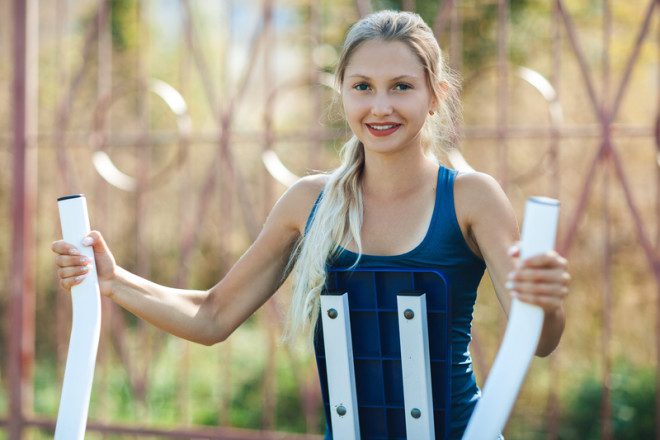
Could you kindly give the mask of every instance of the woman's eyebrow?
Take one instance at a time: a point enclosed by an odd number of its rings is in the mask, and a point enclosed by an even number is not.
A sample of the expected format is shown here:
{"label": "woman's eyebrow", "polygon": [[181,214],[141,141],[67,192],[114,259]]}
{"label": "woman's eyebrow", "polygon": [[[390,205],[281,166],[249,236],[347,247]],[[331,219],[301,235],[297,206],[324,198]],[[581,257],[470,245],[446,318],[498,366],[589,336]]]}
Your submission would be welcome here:
{"label": "woman's eyebrow", "polygon": [[[414,75],[399,75],[399,76],[392,78],[391,81],[397,81],[403,79],[417,79],[418,77]],[[353,74],[346,77],[349,78],[361,78],[369,80],[371,80],[371,78],[365,75],[361,74]]]}

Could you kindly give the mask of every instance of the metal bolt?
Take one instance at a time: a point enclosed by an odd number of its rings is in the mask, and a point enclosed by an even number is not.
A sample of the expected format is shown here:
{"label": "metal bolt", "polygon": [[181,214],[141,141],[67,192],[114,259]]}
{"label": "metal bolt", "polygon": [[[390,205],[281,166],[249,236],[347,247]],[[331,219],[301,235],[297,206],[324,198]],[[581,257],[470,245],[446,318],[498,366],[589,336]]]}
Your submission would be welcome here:
{"label": "metal bolt", "polygon": [[404,317],[409,320],[414,318],[414,312],[410,309],[406,309],[403,314],[404,314]]}
{"label": "metal bolt", "polygon": [[413,408],[411,411],[411,416],[416,419],[419,419],[421,416],[421,411],[417,408]]}
{"label": "metal bolt", "polygon": [[330,308],[327,313],[328,315],[331,319],[335,319],[338,315],[338,313],[334,308]]}
{"label": "metal bolt", "polygon": [[344,416],[347,412],[346,408],[342,405],[339,405],[336,410],[338,415],[340,416]]}

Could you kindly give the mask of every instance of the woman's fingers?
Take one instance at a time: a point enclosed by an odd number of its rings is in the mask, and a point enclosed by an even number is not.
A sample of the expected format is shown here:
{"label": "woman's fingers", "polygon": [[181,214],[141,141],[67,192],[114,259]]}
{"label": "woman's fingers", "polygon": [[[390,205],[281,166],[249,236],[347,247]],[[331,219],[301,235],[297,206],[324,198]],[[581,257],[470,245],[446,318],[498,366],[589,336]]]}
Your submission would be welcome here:
{"label": "woman's fingers", "polygon": [[86,275],[90,270],[90,265],[84,266],[72,266],[58,269],[58,276],[61,278],[67,278]]}
{"label": "woman's fingers", "polygon": [[91,261],[88,257],[81,256],[58,255],[55,259],[57,267],[81,266],[87,265],[91,264]]}
{"label": "woman's fingers", "polygon": [[60,285],[67,291],[69,291],[73,286],[78,284],[82,282],[84,280],[85,276],[83,275],[81,276],[74,277],[68,278],[61,278],[60,281]]}
{"label": "woman's fingers", "polygon": [[70,290],[73,286],[82,282],[91,269],[92,261],[88,258],[84,256],[72,245],[61,240],[52,243],[51,248],[57,255],[55,258],[56,265],[58,266],[57,275],[60,280],[60,284],[66,291]]}
{"label": "woman's fingers", "polygon": [[524,282],[510,282],[506,284],[510,291],[515,292],[519,294],[541,296],[550,296],[560,298],[562,299],[568,295],[569,291],[568,287],[565,285],[554,283]]}
{"label": "woman's fingers", "polygon": [[55,253],[62,255],[70,255],[77,256],[81,255],[80,251],[74,246],[62,240],[59,240],[52,243],[51,248]]}
{"label": "woman's fingers", "polygon": [[567,260],[554,251],[533,256],[523,261],[519,261],[514,270],[509,274],[506,286],[513,297],[525,302],[540,306],[547,312],[551,312],[561,307],[569,292],[568,286],[571,278],[567,270]]}
{"label": "woman's fingers", "polygon": [[515,271],[514,271],[509,274],[509,280],[516,282],[536,282],[557,283],[565,285],[569,284],[571,279],[570,274],[563,269],[543,269],[521,268]]}
{"label": "woman's fingers", "polygon": [[545,267],[553,267],[565,270],[567,268],[568,264],[567,260],[556,252],[553,250],[546,253],[541,254],[530,257],[520,262],[520,266],[521,268],[525,267],[529,268],[538,267],[538,268]]}

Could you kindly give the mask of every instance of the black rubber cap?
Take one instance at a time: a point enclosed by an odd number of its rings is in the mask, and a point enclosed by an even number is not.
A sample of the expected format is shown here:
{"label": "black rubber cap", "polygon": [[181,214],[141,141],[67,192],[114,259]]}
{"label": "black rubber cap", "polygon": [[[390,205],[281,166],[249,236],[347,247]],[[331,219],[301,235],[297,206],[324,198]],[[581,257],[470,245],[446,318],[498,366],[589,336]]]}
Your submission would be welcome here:
{"label": "black rubber cap", "polygon": [[80,197],[84,197],[84,194],[73,194],[75,195],[69,195],[60,197],[56,200],[59,201],[57,202],[69,199],[79,198]]}

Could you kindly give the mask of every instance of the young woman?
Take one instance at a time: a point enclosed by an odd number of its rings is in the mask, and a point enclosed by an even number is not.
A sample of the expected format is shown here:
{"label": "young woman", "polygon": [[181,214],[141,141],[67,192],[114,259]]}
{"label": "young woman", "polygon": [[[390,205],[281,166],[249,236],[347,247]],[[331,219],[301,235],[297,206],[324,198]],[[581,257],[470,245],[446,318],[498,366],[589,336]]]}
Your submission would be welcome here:
{"label": "young woman", "polygon": [[96,265],[101,293],[133,313],[171,334],[207,345],[223,341],[276,291],[292,268],[294,276],[294,291],[286,335],[290,341],[301,335],[310,335],[317,322],[321,292],[326,278],[326,267],[412,267],[437,268],[445,273],[452,288],[452,438],[460,438],[479,396],[472,369],[469,351],[470,328],[477,287],[487,267],[500,303],[507,315],[512,297],[543,307],[546,317],[536,355],[548,356],[558,344],[564,328],[563,304],[568,291],[567,261],[553,251],[521,262],[517,260],[518,227],[511,205],[496,180],[483,173],[460,173],[440,165],[434,152],[452,147],[458,115],[458,84],[447,68],[431,30],[418,15],[405,12],[382,11],[361,19],[349,30],[335,74],[346,119],[354,136],[342,147],[342,164],[330,173],[303,177],[282,196],[272,210],[258,238],[220,282],[206,291],[175,289],[156,284],[119,268],[100,232],[92,231],[83,244],[93,246],[96,261],[86,261],[71,245],[59,240],[53,243],[60,282],[65,290],[82,281],[92,264]]}

